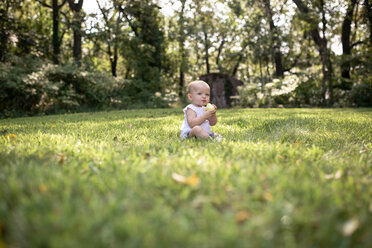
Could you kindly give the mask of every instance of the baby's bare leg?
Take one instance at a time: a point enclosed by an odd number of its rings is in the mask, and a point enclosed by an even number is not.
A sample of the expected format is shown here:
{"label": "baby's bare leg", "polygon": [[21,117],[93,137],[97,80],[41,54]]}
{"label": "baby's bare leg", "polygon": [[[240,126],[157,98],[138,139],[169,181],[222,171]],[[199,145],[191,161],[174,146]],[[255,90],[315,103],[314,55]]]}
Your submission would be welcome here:
{"label": "baby's bare leg", "polygon": [[190,136],[192,137],[196,136],[194,137],[205,139],[211,138],[207,132],[202,128],[200,126],[196,126],[192,128],[190,132]]}

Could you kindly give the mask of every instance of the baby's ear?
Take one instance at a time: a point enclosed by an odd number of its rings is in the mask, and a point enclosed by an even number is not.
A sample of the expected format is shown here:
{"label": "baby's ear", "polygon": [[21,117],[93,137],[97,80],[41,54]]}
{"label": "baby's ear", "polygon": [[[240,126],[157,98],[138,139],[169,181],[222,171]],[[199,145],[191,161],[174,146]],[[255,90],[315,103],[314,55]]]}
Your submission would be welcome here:
{"label": "baby's ear", "polygon": [[187,95],[189,100],[192,100],[192,97],[190,93],[187,94],[189,95]]}

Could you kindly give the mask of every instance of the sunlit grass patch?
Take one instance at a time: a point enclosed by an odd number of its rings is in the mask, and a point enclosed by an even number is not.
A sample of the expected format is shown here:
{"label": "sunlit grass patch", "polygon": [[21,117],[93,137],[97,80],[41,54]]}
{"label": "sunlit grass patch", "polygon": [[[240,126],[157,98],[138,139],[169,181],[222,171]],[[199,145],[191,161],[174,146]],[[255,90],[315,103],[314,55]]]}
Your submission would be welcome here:
{"label": "sunlit grass patch", "polygon": [[372,111],[368,109],[235,109],[218,111],[219,122],[212,130],[225,136],[221,142],[190,139],[183,141],[179,140],[179,131],[183,116],[181,108],[156,110],[135,110],[63,115],[0,120],[0,236],[6,245],[13,246],[93,247],[110,246],[141,247],[304,247],[314,246],[329,247],[367,247],[372,241],[372,154]]}

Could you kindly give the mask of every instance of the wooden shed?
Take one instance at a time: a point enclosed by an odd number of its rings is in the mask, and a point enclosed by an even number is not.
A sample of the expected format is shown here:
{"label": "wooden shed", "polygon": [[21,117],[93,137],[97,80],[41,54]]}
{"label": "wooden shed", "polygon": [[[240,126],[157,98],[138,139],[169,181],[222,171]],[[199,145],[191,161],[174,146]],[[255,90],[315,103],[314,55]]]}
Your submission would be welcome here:
{"label": "wooden shed", "polygon": [[209,73],[211,74],[201,75],[199,79],[204,81],[210,85],[211,91],[211,102],[219,108],[226,108],[231,107],[232,99],[233,98],[238,96],[237,86],[243,85],[243,82],[227,74],[217,73]]}

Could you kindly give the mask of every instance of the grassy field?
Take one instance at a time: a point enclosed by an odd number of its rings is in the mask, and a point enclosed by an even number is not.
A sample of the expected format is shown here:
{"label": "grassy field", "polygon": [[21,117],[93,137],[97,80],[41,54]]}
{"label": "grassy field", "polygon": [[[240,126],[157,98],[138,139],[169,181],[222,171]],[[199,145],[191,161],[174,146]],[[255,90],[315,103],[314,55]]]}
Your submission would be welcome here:
{"label": "grassy field", "polygon": [[0,120],[0,247],[201,247],[368,247],[372,242],[372,109],[238,109],[218,111],[219,122],[213,130],[225,136],[221,142],[192,140],[180,141],[179,130],[183,117],[181,109],[162,109],[158,110],[135,110],[50,116]]}

